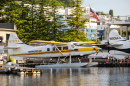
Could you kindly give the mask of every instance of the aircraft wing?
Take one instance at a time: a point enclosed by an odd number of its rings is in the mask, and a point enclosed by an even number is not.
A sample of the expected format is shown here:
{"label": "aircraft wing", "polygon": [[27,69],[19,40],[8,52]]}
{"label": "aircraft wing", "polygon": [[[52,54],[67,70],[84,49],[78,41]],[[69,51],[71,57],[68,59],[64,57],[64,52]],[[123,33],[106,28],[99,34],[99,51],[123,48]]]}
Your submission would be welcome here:
{"label": "aircraft wing", "polygon": [[35,41],[31,41],[28,43],[45,43],[54,44],[67,45],[68,43],[63,42],[59,42],[49,41],[37,40],[33,40]]}
{"label": "aircraft wing", "polygon": [[111,47],[118,46],[124,45],[121,43],[117,43],[119,44],[112,44],[108,45]]}
{"label": "aircraft wing", "polygon": [[80,45],[81,44],[95,44],[97,42],[79,42],[78,44]]}
{"label": "aircraft wing", "polygon": [[125,55],[111,55],[117,59],[124,59],[125,57]]}

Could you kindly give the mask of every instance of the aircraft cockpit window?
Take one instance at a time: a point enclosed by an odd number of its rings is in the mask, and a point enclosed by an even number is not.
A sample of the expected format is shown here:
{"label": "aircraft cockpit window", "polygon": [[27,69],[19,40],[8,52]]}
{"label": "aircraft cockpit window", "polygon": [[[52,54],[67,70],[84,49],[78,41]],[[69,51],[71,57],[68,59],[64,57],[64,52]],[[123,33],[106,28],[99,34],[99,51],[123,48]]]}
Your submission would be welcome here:
{"label": "aircraft cockpit window", "polygon": [[47,51],[50,51],[50,48],[47,48]]}
{"label": "aircraft cockpit window", "polygon": [[72,44],[75,45],[77,45],[77,43]]}
{"label": "aircraft cockpit window", "polygon": [[67,45],[66,47],[63,47],[63,50],[67,50],[68,49]]}

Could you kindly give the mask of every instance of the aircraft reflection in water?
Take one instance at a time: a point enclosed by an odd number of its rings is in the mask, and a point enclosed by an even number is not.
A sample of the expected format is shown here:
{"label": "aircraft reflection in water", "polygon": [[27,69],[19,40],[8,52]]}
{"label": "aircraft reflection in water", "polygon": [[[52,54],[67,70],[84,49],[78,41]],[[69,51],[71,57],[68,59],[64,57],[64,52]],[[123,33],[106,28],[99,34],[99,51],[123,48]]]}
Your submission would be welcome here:
{"label": "aircraft reflection in water", "polygon": [[0,85],[3,86],[7,85],[12,86],[130,86],[129,79],[130,81],[129,71],[130,73],[130,68],[102,68],[93,67],[89,68],[67,68],[62,69],[58,68],[57,69],[49,68],[44,68],[41,75],[35,75],[31,76],[23,75],[19,76],[15,75],[0,75],[0,77],[4,77],[2,78],[0,78],[1,82]]}
{"label": "aircraft reflection in water", "polygon": [[63,64],[47,65],[42,65],[36,67],[71,67],[84,66],[88,64],[86,63],[71,63],[71,57],[82,56],[82,57],[87,56],[91,54],[96,53],[98,51],[98,47],[93,46],[89,47],[85,46],[80,46],[81,44],[96,43],[94,42],[70,42],[66,43],[62,42],[43,41],[39,40],[32,41],[29,43],[43,43],[43,45],[41,46],[30,46],[25,44],[19,39],[15,33],[12,33],[9,38],[8,45],[8,47],[6,47],[8,50],[9,57],[10,56],[17,60],[21,60],[25,57],[26,58],[30,58],[34,57],[39,58],[37,57],[44,58],[52,58],[57,57],[58,59],[57,63],[59,63],[62,61],[59,61],[60,57],[64,57],[65,60],[68,55],[69,59],[69,64]]}

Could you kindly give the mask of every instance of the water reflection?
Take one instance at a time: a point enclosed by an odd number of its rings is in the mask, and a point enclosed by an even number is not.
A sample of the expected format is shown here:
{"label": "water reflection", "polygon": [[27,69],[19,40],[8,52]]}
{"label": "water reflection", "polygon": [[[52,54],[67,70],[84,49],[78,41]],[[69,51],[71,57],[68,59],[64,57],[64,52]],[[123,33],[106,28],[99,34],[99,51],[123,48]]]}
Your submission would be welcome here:
{"label": "water reflection", "polygon": [[122,68],[124,67],[118,68],[104,68],[92,67],[90,68],[79,68],[71,69],[73,68],[59,69],[61,68],[53,69],[42,69],[42,75],[20,75],[22,76],[14,75],[9,74],[11,75],[0,74],[0,86],[130,86],[130,68]]}

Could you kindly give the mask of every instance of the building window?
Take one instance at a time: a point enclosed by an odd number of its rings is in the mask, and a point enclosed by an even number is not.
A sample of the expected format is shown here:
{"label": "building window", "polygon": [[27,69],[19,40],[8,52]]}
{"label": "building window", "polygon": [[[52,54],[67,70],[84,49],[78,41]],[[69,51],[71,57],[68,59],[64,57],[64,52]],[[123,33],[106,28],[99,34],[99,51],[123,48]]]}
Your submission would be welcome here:
{"label": "building window", "polygon": [[95,35],[93,34],[91,34],[91,37],[95,37]]}
{"label": "building window", "polygon": [[11,34],[6,34],[6,40],[8,40],[10,35]]}

